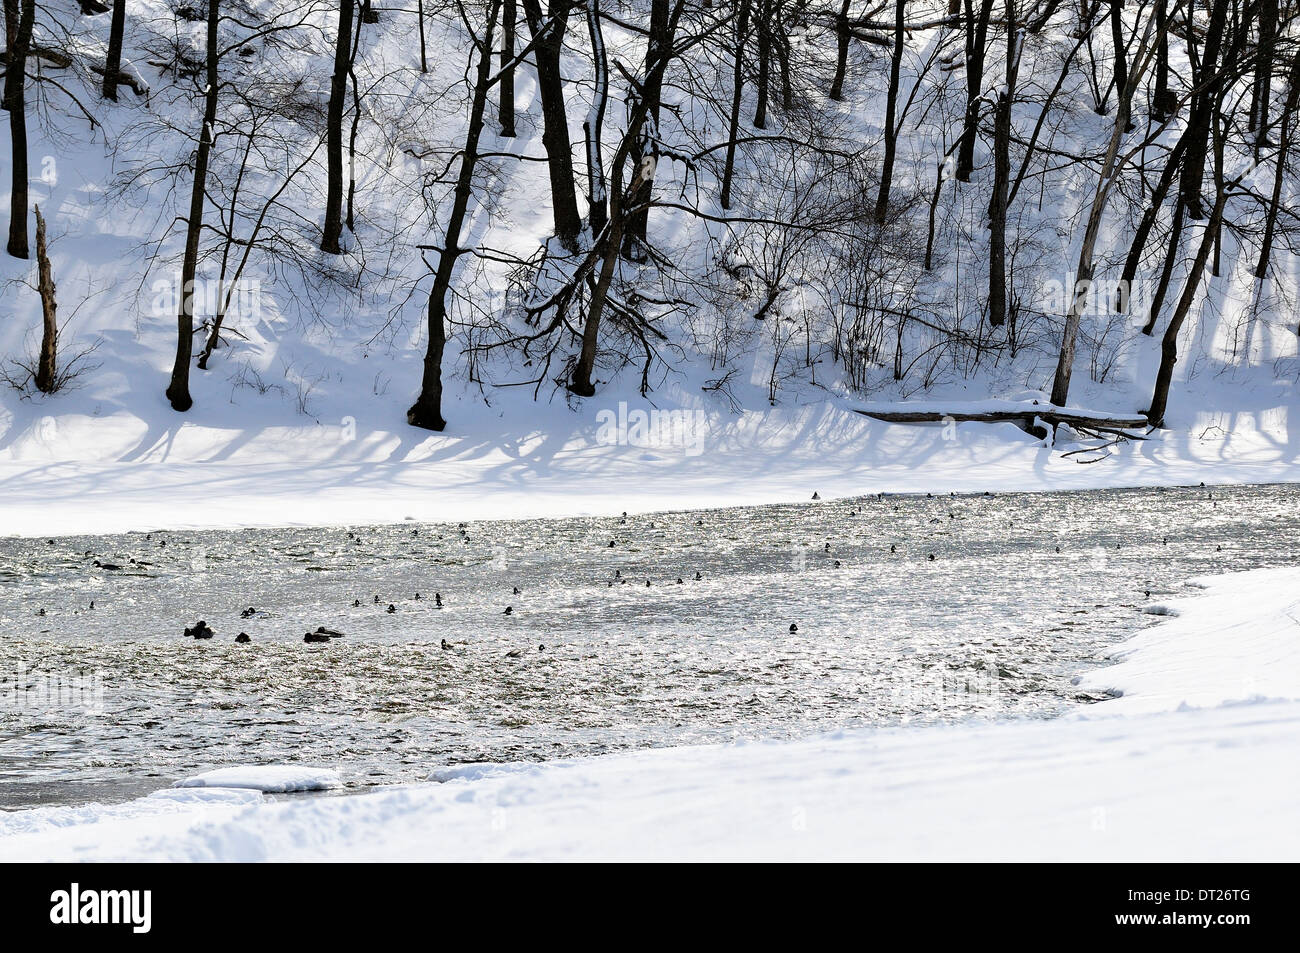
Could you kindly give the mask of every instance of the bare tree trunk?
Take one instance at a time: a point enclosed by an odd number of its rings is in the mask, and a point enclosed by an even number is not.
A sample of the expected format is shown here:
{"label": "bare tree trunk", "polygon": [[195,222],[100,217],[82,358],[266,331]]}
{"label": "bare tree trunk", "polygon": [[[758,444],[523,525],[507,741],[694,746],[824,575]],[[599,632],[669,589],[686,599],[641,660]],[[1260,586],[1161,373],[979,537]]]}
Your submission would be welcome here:
{"label": "bare tree trunk", "polygon": [[473,186],[473,176],[479,156],[478,150],[491,82],[492,48],[493,36],[500,8],[500,0],[491,0],[487,13],[483,38],[473,38],[479,57],[464,148],[454,194],[429,300],[428,313],[429,340],[424,361],[421,393],[407,412],[408,425],[441,432],[447,426],[441,410],[443,386],[441,368],[446,339],[445,321],[448,295],[457,262],[465,250],[460,247],[461,234]]}
{"label": "bare tree trunk", "polygon": [[1009,152],[1012,124],[1012,112],[1018,76],[1021,40],[1014,0],[1006,0],[1007,36],[1006,69],[1005,83],[998,99],[995,116],[994,155],[994,187],[989,209],[990,223],[990,268],[989,323],[998,328],[1006,322],[1008,301],[1006,270],[1006,234],[1010,177],[1010,157]]}
{"label": "bare tree trunk", "polygon": [[728,134],[728,138],[720,200],[720,204],[723,209],[730,209],[737,136],[739,132],[739,117],[743,92],[744,72],[744,50],[748,26],[751,0],[740,0],[740,5],[736,13],[735,28],[735,44],[732,98]]}
{"label": "bare tree trunk", "polygon": [[753,124],[756,129],[765,129],[767,125],[767,114],[769,95],[771,64],[772,40],[771,25],[772,11],[771,0],[758,0],[758,14],[756,21],[758,63],[757,68],[756,108]]}
{"label": "bare tree trunk", "polygon": [[551,0],[545,17],[542,12],[539,0],[522,0],[526,18],[536,43],[534,53],[538,77],[538,89],[543,116],[543,144],[548,157],[555,235],[566,249],[576,250],[581,223],[577,202],[567,112],[563,91],[563,77],[560,60],[569,7],[568,0]]}
{"label": "bare tree trunk", "polygon": [[45,222],[38,204],[35,208],[36,228],[36,249],[38,265],[38,289],[42,306],[43,330],[36,377],[34,382],[37,389],[43,393],[53,393],[57,388],[56,362],[58,333],[55,288],[50,261],[47,255]]}
{"label": "bare tree trunk", "polygon": [[1275,160],[1275,172],[1259,258],[1254,273],[1256,279],[1262,280],[1267,276],[1285,177],[1287,159],[1291,151],[1294,136],[1292,124],[1300,93],[1300,52],[1296,52],[1291,69],[1287,95],[1279,122],[1280,128],[1279,146]]}
{"label": "bare tree trunk", "polygon": [[592,236],[599,236],[608,219],[608,211],[605,176],[602,152],[603,123],[608,99],[608,62],[600,19],[599,0],[587,0],[587,18],[594,65],[594,79],[593,102],[584,123],[587,157],[589,225]]}
{"label": "bare tree trunk", "polygon": [[502,11],[502,45],[498,119],[500,126],[500,135],[504,138],[512,138],[516,135],[514,67],[513,63],[517,16],[516,0],[504,0]]}
{"label": "bare tree trunk", "polygon": [[1118,173],[1123,164],[1119,158],[1119,148],[1130,112],[1133,93],[1140,80],[1146,60],[1144,55],[1154,24],[1149,20],[1135,56],[1135,69],[1129,74],[1127,86],[1119,92],[1120,99],[1107,150],[1100,172],[1083,237],[1075,277],[1076,284],[1065,326],[1050,401],[1061,408],[1067,404],[1077,344],[1077,339],[1083,312],[1090,297],[1094,270],[1095,245],[1108,196],[1116,181]]}
{"label": "bare tree trunk", "polygon": [[647,234],[649,209],[645,205],[651,197],[658,152],[657,142],[659,134],[658,128],[661,106],[663,76],[672,53],[676,19],[670,16],[670,0],[652,0],[645,64],[646,79],[643,88],[646,119],[630,153],[633,164],[639,168],[645,166],[645,160],[650,157],[649,172],[632,201],[635,211],[630,212],[625,234],[623,255],[631,261],[643,260]]}
{"label": "bare tree trunk", "polygon": [[177,346],[173,369],[166,395],[173,409],[179,412],[187,411],[194,405],[189,389],[190,364],[193,344],[193,324],[195,281],[204,207],[207,176],[218,103],[219,80],[218,69],[219,49],[218,44],[219,0],[208,0],[206,43],[206,84],[203,123],[198,142],[189,213],[186,224],[186,242],[182,266]]}
{"label": "bare tree trunk", "polygon": [[418,31],[420,51],[420,69],[421,73],[428,73],[427,56],[427,49],[425,25],[424,0],[417,0]]}
{"label": "bare tree trunk", "polygon": [[895,25],[886,106],[884,137],[884,154],[880,182],[874,216],[877,224],[883,224],[886,220],[897,142],[897,100],[905,35],[904,21],[905,11],[905,0],[895,0]]}
{"label": "bare tree trunk", "polygon": [[341,246],[343,191],[343,148],[342,123],[350,65],[353,30],[354,0],[339,0],[339,13],[334,62],[327,116],[327,191],[325,219],[320,249],[329,254],[341,254]]}
{"label": "bare tree trunk", "polygon": [[9,234],[7,248],[9,255],[26,260],[29,256],[27,216],[29,179],[25,106],[25,69],[32,36],[36,2],[32,0],[5,0],[6,28],[11,39],[8,44],[8,60],[5,79],[4,104],[9,113],[12,150],[12,173]]}
{"label": "bare tree trunk", "polygon": [[839,12],[836,17],[835,28],[837,43],[837,53],[836,66],[831,86],[829,92],[829,98],[835,101],[843,101],[843,88],[846,77],[851,36],[849,17],[851,0],[842,0],[842,4]]}
{"label": "bare tree trunk", "polygon": [[1121,313],[1128,313],[1131,299],[1131,287],[1135,280],[1148,239],[1159,212],[1178,173],[1186,144],[1186,136],[1181,136],[1168,157],[1164,168],[1136,230],[1127,255],[1121,278],[1121,296],[1118,309]]}
{"label": "bare tree trunk", "polygon": [[966,49],[967,107],[957,160],[956,176],[959,181],[969,182],[973,170],[974,154],[982,91],[986,41],[993,0],[982,0],[978,15],[974,11],[973,0],[965,0],[966,16]]}
{"label": "bare tree trunk", "polygon": [[104,98],[117,101],[118,78],[121,71],[121,56],[124,36],[125,0],[113,0],[113,5],[102,92]]}
{"label": "bare tree trunk", "polygon": [[1169,89],[1168,82],[1169,69],[1168,60],[1167,0],[1156,0],[1155,6],[1156,32],[1156,56],[1154,86],[1150,111],[1152,120],[1157,123],[1162,123],[1171,115],[1177,104],[1177,96]]}
{"label": "bare tree trunk", "polygon": [[1259,0],[1257,7],[1259,31],[1254,81],[1252,91],[1251,113],[1248,128],[1256,133],[1255,144],[1257,157],[1259,145],[1267,139],[1271,82],[1278,21],[1278,0]]}
{"label": "bare tree trunk", "polygon": [[[1122,100],[1122,93],[1127,84],[1128,65],[1126,59],[1122,13],[1124,6],[1124,0],[1110,0],[1110,23],[1114,65],[1114,81],[1117,94]],[[1131,131],[1134,127],[1130,117],[1127,122],[1125,131]]]}
{"label": "bare tree trunk", "polygon": [[1146,414],[1151,426],[1163,428],[1174,367],[1177,361],[1177,336],[1195,299],[1211,248],[1215,242],[1222,219],[1223,208],[1226,198],[1226,191],[1220,191],[1216,198],[1211,217],[1203,235],[1181,296],[1162,339],[1161,358],[1150,407]]}
{"label": "bare tree trunk", "polygon": [[[1203,219],[1202,189],[1207,145],[1209,141],[1212,105],[1217,93],[1206,85],[1219,68],[1218,62],[1230,0],[1213,0],[1203,51],[1198,67],[1194,70],[1192,84],[1199,90],[1193,95],[1188,123],[1188,131],[1191,137],[1180,184],[1180,191],[1186,213],[1193,219]],[[1190,28],[1189,16],[1188,43],[1192,42],[1193,33]]]}

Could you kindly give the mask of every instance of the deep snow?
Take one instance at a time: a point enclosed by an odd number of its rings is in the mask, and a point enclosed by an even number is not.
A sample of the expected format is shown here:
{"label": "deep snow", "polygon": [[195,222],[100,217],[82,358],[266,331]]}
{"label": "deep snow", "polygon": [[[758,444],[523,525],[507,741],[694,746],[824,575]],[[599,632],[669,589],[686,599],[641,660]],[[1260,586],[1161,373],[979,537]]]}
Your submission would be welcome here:
{"label": "deep snow", "polygon": [[1166,604],[1178,612],[1118,648],[1119,664],[1083,676],[1081,686],[1124,690],[1124,696],[1058,721],[846,732],[791,742],[660,749],[582,760],[433,769],[430,782],[348,797],[250,801],[248,790],[211,788],[170,791],[118,805],[39,809],[0,815],[0,857],[25,860],[698,859],[1081,860],[1294,860],[1300,850],[1300,739],[1300,569],[1266,569],[1196,581],[1188,596]]}

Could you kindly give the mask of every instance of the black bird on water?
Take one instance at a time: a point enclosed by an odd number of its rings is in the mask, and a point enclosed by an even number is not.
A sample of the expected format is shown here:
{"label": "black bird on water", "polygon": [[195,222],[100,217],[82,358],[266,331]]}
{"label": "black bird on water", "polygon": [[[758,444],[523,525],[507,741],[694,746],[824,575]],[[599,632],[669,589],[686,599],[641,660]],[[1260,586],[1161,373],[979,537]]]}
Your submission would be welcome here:
{"label": "black bird on water", "polygon": [[353,603],[353,607],[360,607],[361,603],[359,599],[354,599]]}
{"label": "black bird on water", "polygon": [[507,606],[502,613],[505,615],[513,615],[513,606]]}
{"label": "black bird on water", "polygon": [[330,636],[320,633],[309,632],[304,635],[303,640],[306,643],[326,643],[330,640]]}
{"label": "black bird on water", "polygon": [[441,650],[452,650],[452,645],[444,637],[441,641]]}
{"label": "black bird on water", "polygon": [[442,608],[443,604],[440,593],[435,592],[435,606],[438,608]]}
{"label": "black bird on water", "polygon": [[204,639],[211,639],[215,633],[207,623],[203,620],[199,620],[194,626],[185,628],[184,633],[184,637],[191,637],[197,640]]}
{"label": "black bird on water", "polygon": [[791,623],[789,629],[789,633],[793,634],[798,632],[798,627],[796,623]]}
{"label": "black bird on water", "polygon": [[520,594],[520,589],[516,586],[513,587],[513,592],[512,594],[516,595]]}
{"label": "black bird on water", "polygon": [[251,639],[245,632],[241,632],[235,637],[235,642],[239,644],[251,643]]}
{"label": "black bird on water", "polygon": [[110,571],[117,571],[122,569],[122,566],[112,563],[102,563],[98,560],[94,560],[93,565],[99,568]]}
{"label": "black bird on water", "polygon": [[702,573],[699,571],[697,571],[694,578],[698,581],[703,579],[702,578]]}
{"label": "black bird on water", "polygon": [[240,617],[246,619],[252,617],[256,613],[256,609],[250,606],[240,612]]}
{"label": "black bird on water", "polygon": [[387,614],[393,614],[397,611],[393,604],[389,604],[386,610]]}

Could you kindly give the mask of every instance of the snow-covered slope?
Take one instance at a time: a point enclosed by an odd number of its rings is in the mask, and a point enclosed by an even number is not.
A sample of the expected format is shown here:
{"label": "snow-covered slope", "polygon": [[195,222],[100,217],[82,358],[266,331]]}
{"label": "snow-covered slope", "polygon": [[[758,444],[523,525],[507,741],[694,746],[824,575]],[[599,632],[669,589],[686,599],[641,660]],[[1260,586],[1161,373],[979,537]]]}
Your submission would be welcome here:
{"label": "snow-covered slope", "polygon": [[[461,273],[448,353],[445,435],[411,429],[403,418],[420,378],[429,265],[416,246],[436,241],[450,184],[421,185],[453,161],[464,127],[465,28],[453,14],[429,14],[431,71],[420,74],[408,11],[387,11],[364,29],[357,68],[363,98],[356,228],[340,258],[318,253],[324,162],[318,154],[269,216],[277,253],[255,253],[210,370],[193,370],[194,409],[179,415],[162,398],[175,347],[175,279],[197,111],[194,82],[157,65],[203,30],[156,0],[128,0],[127,58],[151,89],[147,100],[125,90],[114,106],[85,91],[95,128],[55,86],[32,84],[31,145],[32,197],[48,218],[66,364],[92,346],[69,388],[49,397],[0,386],[0,534],[106,531],[136,527],[306,523],[617,511],[800,499],[877,490],[1005,489],[1300,479],[1296,333],[1287,301],[1292,261],[1281,248],[1275,288],[1248,279],[1249,251],[1224,244],[1225,275],[1211,280],[1183,335],[1167,431],[1146,442],[1064,459],[1012,426],[894,427],[857,418],[849,406],[914,399],[944,406],[1042,391],[1054,365],[1060,314],[1025,315],[1016,349],[974,360],[907,324],[905,379],[893,381],[892,352],[876,356],[856,393],[826,343],[845,306],[826,297],[826,281],[854,270],[806,248],[795,257],[832,275],[793,274],[782,301],[779,320],[753,321],[756,289],[719,271],[723,252],[761,270],[763,254],[790,251],[771,235],[656,208],[652,236],[681,273],[666,292],[690,302],[662,321],[667,340],[642,397],[639,361],[602,360],[597,396],[579,400],[554,387],[501,387],[533,375],[520,355],[478,356],[472,380],[463,350],[508,304],[509,270],[478,259]],[[319,1],[290,44],[260,47],[225,72],[232,83],[287,82],[303,104],[293,121],[267,127],[244,188],[237,232],[246,237],[259,204],[320,137],[335,8]],[[823,92],[834,40],[818,20],[794,29],[796,49],[812,65],[796,73],[798,110],[773,115],[772,135],[833,134],[876,156],[886,64],[856,45],[846,102],[833,104]],[[940,202],[939,263],[924,278],[918,314],[979,325],[988,165],[982,138],[976,175]],[[1026,308],[1068,277],[1089,180],[1079,169],[1045,172],[1017,208],[1012,227],[1027,243],[1015,267]],[[903,86],[921,102],[903,124],[895,193],[922,211],[963,84],[921,67],[951,36],[924,29],[909,39]],[[1111,313],[1087,315],[1071,402],[1128,415],[1149,399],[1158,343]],[[477,246],[527,259],[546,243],[551,223],[544,163],[493,159],[476,194],[469,237]],[[721,121],[704,96],[726,93],[730,71],[708,47],[681,65],[664,125],[668,143],[691,151],[719,140]],[[40,313],[30,263],[0,256],[0,365],[10,370],[35,352]],[[737,214],[787,200],[785,172],[807,167],[781,142],[750,144],[739,154]],[[702,438],[643,446],[623,433],[601,437],[600,416],[626,409],[686,411]],[[1061,150],[1102,142],[1108,118],[1091,112],[1084,79],[1072,76],[1048,125]],[[72,43],[93,65],[108,18],[83,16],[70,0],[52,0],[36,26],[44,42]],[[590,92],[586,30],[570,28],[565,63],[579,182],[584,174],[580,124]],[[540,109],[530,68],[518,73],[519,137],[501,140],[490,127],[483,149],[540,156]],[[1043,75],[1023,76],[1025,130],[1039,117],[1029,91],[1050,84],[1057,52],[1071,45],[1065,21],[1029,41]],[[717,213],[715,168],[662,162],[659,182],[666,198],[689,186],[704,212]],[[230,202],[243,141],[238,124],[218,143],[209,221]],[[1107,257],[1120,255],[1141,202],[1119,201],[1103,232]],[[608,23],[607,42],[628,64],[641,61],[644,38]],[[205,234],[201,275],[209,284],[221,255],[217,234]],[[10,176],[8,127],[0,123],[0,184]],[[42,66],[71,90],[83,74]],[[261,17],[286,9],[276,0],[247,4]]]}
{"label": "snow-covered slope", "polygon": [[246,790],[171,791],[115,806],[41,809],[0,816],[0,857],[28,860],[605,859],[757,859],[1294,861],[1300,849],[1300,576],[1300,570],[1259,570],[1199,581],[1207,590],[1174,603],[1179,613],[1120,647],[1121,664],[1084,677],[1084,685],[1122,689],[1126,695],[1056,721],[848,732],[793,742],[663,749],[541,764],[467,766],[433,772],[431,782],[348,797],[269,800],[249,806]]}

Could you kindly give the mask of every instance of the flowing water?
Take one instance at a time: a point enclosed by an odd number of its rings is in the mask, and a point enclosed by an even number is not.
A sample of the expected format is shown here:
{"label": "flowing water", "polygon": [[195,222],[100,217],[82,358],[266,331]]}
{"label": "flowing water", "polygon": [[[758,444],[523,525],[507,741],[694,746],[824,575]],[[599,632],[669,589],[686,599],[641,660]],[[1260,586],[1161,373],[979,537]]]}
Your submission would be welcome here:
{"label": "flowing water", "polygon": [[[1259,486],[940,497],[903,496],[639,516],[315,529],[165,532],[44,540],[0,539],[0,807],[125,799],[215,766],[289,761],[338,767],[348,788],[421,779],[443,764],[588,755],[631,747],[801,735],[841,727],[1004,717],[1049,717],[1102,699],[1078,693],[1073,677],[1102,663],[1109,648],[1155,618],[1139,611],[1143,602],[1184,590],[1187,577],[1300,561],[1300,487]],[[346,633],[322,645],[302,641],[320,625]],[[216,632],[201,642],[181,634],[201,618]]]}

